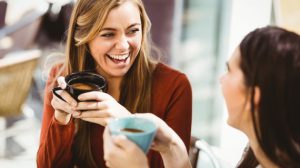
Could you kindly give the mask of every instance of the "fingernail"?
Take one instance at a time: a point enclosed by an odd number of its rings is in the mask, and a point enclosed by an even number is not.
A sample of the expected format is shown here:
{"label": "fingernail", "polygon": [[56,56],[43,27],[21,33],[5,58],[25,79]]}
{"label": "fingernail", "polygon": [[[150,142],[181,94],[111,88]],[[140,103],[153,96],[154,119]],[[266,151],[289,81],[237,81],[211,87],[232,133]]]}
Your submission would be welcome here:
{"label": "fingernail", "polygon": [[74,110],[73,115],[78,116],[82,113],[79,113],[81,112],[75,111]]}
{"label": "fingernail", "polygon": [[62,89],[65,89],[66,88],[66,84],[62,83],[64,84],[60,84]]}

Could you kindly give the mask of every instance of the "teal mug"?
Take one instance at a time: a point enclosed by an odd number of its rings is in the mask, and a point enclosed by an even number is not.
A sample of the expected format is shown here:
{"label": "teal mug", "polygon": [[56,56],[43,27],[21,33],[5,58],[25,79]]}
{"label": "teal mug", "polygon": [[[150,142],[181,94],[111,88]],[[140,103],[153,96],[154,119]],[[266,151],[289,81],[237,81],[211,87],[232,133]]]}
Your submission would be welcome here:
{"label": "teal mug", "polygon": [[148,152],[156,133],[157,127],[154,122],[151,121],[151,120],[134,116],[129,116],[131,117],[127,117],[115,119],[109,122],[108,126],[111,134],[114,135],[125,135],[129,140],[133,141],[136,145],[140,147],[145,154]]}

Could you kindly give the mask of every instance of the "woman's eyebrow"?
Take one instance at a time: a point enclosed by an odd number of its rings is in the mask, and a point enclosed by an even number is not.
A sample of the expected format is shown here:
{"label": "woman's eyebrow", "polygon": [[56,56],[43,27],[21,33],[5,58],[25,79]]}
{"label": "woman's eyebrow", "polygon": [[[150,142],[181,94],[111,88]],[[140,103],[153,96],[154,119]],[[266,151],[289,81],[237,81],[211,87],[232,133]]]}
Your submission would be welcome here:
{"label": "woman's eyebrow", "polygon": [[115,28],[106,27],[104,28],[103,28],[99,31],[116,31],[116,29]]}
{"label": "woman's eyebrow", "polygon": [[139,23],[134,23],[127,27],[127,29],[128,29],[135,26],[140,25],[142,24]]}
{"label": "woman's eyebrow", "polygon": [[[118,29],[115,28],[109,27],[105,27],[100,30],[101,31],[115,31]],[[135,26],[140,25],[142,24],[139,23],[134,23],[132,24],[125,29],[129,29]]]}

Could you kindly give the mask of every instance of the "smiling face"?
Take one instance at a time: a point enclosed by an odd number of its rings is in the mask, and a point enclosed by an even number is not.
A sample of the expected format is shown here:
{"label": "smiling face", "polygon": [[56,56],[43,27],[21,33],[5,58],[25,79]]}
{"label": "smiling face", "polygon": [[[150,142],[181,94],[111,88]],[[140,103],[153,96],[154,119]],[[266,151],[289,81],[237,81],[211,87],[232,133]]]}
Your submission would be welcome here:
{"label": "smiling face", "polygon": [[112,9],[109,13],[105,22],[98,35],[92,40],[88,44],[90,52],[95,61],[97,65],[97,71],[101,74],[106,78],[122,78],[128,71],[132,65],[138,54],[141,46],[142,38],[142,27],[141,23],[140,12],[138,8],[134,3],[130,2],[125,2],[119,6]]}
{"label": "smiling face", "polygon": [[243,73],[240,67],[240,53],[239,48],[237,48],[227,63],[228,72],[223,75],[220,79],[221,87],[222,91],[226,104],[228,112],[228,118],[227,123],[233,127],[242,130],[246,131],[245,130],[249,121],[251,122],[250,117],[250,108],[247,97],[248,92],[246,86],[245,87],[244,77]]}

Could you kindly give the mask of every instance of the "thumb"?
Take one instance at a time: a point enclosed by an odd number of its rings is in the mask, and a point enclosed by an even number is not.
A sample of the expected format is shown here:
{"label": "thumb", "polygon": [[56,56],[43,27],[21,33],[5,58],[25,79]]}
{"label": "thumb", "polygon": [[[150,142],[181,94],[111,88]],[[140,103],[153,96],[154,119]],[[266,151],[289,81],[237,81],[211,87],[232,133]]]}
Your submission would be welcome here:
{"label": "thumb", "polygon": [[65,89],[67,84],[66,85],[65,77],[61,76],[57,78],[57,80],[59,87],[62,87],[60,88]]}

